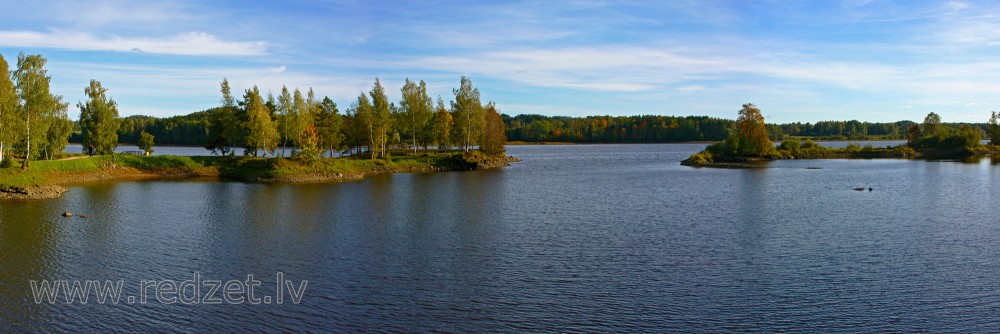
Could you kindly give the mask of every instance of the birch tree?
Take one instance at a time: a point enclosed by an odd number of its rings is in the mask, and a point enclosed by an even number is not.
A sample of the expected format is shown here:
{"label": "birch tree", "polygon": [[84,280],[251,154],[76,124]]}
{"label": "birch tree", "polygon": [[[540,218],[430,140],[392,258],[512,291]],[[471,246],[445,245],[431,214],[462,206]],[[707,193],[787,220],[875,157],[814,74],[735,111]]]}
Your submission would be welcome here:
{"label": "birch tree", "polygon": [[422,132],[426,130],[426,125],[433,114],[433,100],[428,96],[425,82],[422,80],[418,83],[406,79],[403,87],[401,88],[402,98],[400,105],[404,121],[401,127],[409,134],[413,148],[414,156],[417,153],[418,139],[424,137]]}
{"label": "birch tree", "polygon": [[22,164],[22,169],[28,169],[32,153],[32,143],[38,143],[44,141],[48,135],[47,119],[57,107],[57,101],[49,89],[51,78],[44,67],[47,61],[42,55],[26,55],[22,52],[18,57],[18,65],[13,74],[13,78],[21,106],[16,119],[17,123],[23,125],[23,132],[20,137],[25,143],[25,158]]}

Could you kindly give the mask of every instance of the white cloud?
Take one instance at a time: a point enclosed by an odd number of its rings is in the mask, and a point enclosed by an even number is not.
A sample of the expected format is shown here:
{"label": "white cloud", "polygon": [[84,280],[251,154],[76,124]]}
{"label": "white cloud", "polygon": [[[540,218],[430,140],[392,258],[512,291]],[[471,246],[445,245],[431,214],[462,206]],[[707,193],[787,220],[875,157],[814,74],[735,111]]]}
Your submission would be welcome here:
{"label": "white cloud", "polygon": [[158,54],[212,56],[239,56],[264,55],[267,51],[267,43],[262,41],[244,42],[235,42],[218,40],[215,36],[202,32],[189,32],[163,38],[125,38],[118,36],[113,36],[101,38],[90,34],[52,30],[48,32],[26,31],[0,31],[0,46],[11,47],[29,47],[97,51],[141,52]]}
{"label": "white cloud", "polygon": [[534,49],[515,51],[488,52],[458,56],[441,56],[425,57],[397,62],[398,67],[441,71],[442,70],[489,76],[534,86],[617,92],[633,92],[654,89],[664,84],[699,78],[707,74],[729,66],[726,61],[710,56],[689,56],[677,53],[646,48],[625,48],[609,46],[590,48]]}
{"label": "white cloud", "polygon": [[688,85],[686,86],[679,87],[675,90],[682,92],[694,92],[703,91],[707,89],[706,87],[699,85]]}

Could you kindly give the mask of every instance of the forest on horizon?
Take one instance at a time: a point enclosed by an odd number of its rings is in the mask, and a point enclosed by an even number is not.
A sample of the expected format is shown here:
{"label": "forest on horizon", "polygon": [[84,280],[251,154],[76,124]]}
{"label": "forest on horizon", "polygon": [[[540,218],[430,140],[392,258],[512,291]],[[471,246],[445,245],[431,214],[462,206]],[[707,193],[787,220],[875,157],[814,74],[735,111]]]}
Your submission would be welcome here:
{"label": "forest on horizon", "polygon": [[[613,143],[661,143],[703,141],[719,141],[726,138],[735,120],[703,116],[669,116],[653,115],[631,116],[593,116],[579,117],[524,114],[513,116],[502,114],[508,141],[537,142]],[[203,146],[208,136],[209,121],[215,108],[189,114],[162,118],[138,115],[123,118],[118,131],[119,142],[136,144],[143,130],[155,136],[157,145]],[[780,140],[789,136],[814,138],[818,140],[878,140],[905,139],[907,128],[917,123],[910,121],[900,121],[888,123],[852,121],[823,121],[812,123],[767,123],[768,132],[772,140]],[[988,130],[987,122],[979,123],[943,123],[946,128],[958,128],[964,125],[969,125],[985,134]],[[69,141],[78,143],[83,139],[76,128]]]}

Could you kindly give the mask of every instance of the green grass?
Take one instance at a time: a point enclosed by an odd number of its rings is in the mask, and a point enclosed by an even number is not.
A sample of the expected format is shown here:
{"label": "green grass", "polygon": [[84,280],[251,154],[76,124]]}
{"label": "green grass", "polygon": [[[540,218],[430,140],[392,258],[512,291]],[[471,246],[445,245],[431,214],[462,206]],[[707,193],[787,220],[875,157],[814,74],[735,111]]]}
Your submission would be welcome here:
{"label": "green grass", "polygon": [[[225,159],[220,157],[200,157],[178,156],[144,156],[122,155],[115,155],[114,160],[118,165],[143,169],[152,169],[175,168],[187,169],[208,167],[216,165],[220,159]],[[103,156],[101,158],[107,159],[111,156]]]}
{"label": "green grass", "polygon": [[487,158],[477,152],[469,153],[448,153],[422,152],[417,155],[400,153],[387,159],[371,159],[350,157],[331,159],[324,158],[307,161],[291,158],[233,157],[205,156],[201,157],[179,156],[156,156],[106,155],[67,160],[31,161],[29,170],[21,170],[19,162],[8,168],[0,168],[0,189],[46,184],[50,182],[48,178],[59,173],[86,172],[99,172],[113,166],[133,168],[152,171],[192,171],[202,169],[217,169],[221,176],[231,178],[251,181],[263,178],[309,174],[327,175],[342,174],[361,175],[371,173],[417,170],[430,170],[434,168],[459,169],[466,169]]}

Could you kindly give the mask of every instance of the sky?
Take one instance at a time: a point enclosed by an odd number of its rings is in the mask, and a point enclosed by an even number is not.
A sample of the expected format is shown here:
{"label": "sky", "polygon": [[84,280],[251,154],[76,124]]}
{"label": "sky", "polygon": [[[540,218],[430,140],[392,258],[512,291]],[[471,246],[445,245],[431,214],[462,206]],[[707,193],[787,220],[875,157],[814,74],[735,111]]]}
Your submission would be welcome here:
{"label": "sky", "polygon": [[0,0],[0,52],[14,68],[18,52],[46,56],[53,92],[71,103],[69,114],[75,119],[89,79],[99,80],[119,104],[120,115],[173,116],[203,110],[220,105],[219,83],[227,77],[237,96],[253,84],[277,94],[283,85],[330,97],[344,110],[379,77],[394,101],[405,79],[426,81],[431,97],[451,100],[462,75],[470,77],[485,102],[494,100],[502,113],[576,116],[599,115],[703,115],[734,119],[743,102],[756,104],[769,122],[813,122],[825,120],[920,121],[928,112],[937,112],[945,122],[985,122],[1000,106],[1000,3],[966,1],[745,1],[681,0],[659,1],[295,1],[198,1],[170,0],[18,1]]}

